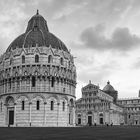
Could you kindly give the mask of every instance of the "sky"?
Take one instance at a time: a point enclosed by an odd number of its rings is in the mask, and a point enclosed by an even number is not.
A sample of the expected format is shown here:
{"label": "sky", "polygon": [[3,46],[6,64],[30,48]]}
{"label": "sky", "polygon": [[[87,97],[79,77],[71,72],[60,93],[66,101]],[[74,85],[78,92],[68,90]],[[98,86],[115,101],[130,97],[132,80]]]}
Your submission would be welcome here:
{"label": "sky", "polygon": [[77,70],[77,78],[76,97],[77,99],[81,97],[81,88],[89,83],[89,79],[94,85],[99,85],[101,90],[107,84],[108,79],[111,85],[118,91],[118,98],[129,98],[138,97],[140,86],[140,0],[0,0],[0,50],[0,54],[3,54],[5,52],[9,45],[16,37],[25,32],[26,27],[29,20],[32,16],[36,14],[36,10],[39,9],[39,13],[47,20],[49,31],[54,34],[64,42],[71,53],[75,58],[75,63]]}

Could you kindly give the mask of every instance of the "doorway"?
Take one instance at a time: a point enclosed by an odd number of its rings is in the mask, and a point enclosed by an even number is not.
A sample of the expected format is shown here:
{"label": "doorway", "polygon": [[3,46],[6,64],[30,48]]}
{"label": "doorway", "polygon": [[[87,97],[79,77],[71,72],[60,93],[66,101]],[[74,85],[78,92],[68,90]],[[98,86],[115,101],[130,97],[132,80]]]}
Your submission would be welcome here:
{"label": "doorway", "polygon": [[100,124],[104,124],[103,115],[103,113],[100,113],[99,116],[99,122]]}
{"label": "doorway", "polygon": [[92,116],[88,116],[88,123],[90,127],[92,124]]}
{"label": "doorway", "polygon": [[81,118],[78,118],[78,124],[81,124]]}
{"label": "doorway", "polygon": [[9,125],[13,125],[14,123],[14,110],[9,110]]}
{"label": "doorway", "polygon": [[138,124],[138,120],[135,120],[135,124],[137,125]]}

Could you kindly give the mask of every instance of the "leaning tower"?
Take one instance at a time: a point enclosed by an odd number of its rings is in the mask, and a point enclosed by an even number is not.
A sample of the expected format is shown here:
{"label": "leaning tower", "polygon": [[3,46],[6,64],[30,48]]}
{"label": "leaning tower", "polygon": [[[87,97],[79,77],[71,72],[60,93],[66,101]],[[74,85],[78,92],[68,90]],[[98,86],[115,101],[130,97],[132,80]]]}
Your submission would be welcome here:
{"label": "leaning tower", "polygon": [[29,20],[27,28],[25,32],[17,37],[9,46],[4,54],[0,58],[0,126],[64,126],[75,126],[75,99],[76,77],[76,68],[74,64],[74,60],[72,56],[63,42],[48,30],[47,22],[37,11],[36,15],[35,15]]}

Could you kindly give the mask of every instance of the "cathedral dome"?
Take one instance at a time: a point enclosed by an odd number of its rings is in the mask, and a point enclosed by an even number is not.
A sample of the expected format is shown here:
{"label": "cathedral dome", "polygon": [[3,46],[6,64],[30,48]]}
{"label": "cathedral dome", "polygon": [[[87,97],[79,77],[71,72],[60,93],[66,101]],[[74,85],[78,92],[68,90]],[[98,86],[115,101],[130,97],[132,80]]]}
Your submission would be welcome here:
{"label": "cathedral dome", "polygon": [[7,52],[8,52],[15,49],[19,48],[23,48],[36,47],[36,46],[40,47],[44,46],[49,47],[51,45],[52,48],[62,50],[68,52],[68,50],[64,43],[53,34],[49,32],[48,25],[47,27],[47,22],[37,11],[36,15],[35,15],[29,20],[28,25],[26,31],[26,32],[16,38],[10,45],[7,50]]}
{"label": "cathedral dome", "polygon": [[108,80],[107,84],[103,89],[103,91],[107,91],[105,92],[111,91],[109,92],[115,91],[115,90],[112,85],[111,86],[109,81]]}

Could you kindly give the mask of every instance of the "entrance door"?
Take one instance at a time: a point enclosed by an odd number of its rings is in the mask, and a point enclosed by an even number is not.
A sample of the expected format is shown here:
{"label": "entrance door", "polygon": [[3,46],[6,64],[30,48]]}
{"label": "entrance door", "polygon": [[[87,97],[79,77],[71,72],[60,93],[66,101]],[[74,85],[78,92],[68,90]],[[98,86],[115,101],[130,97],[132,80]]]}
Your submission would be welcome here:
{"label": "entrance door", "polygon": [[9,110],[9,125],[13,125],[14,123],[14,110]]}
{"label": "entrance door", "polygon": [[100,124],[103,124],[103,118],[100,118]]}
{"label": "entrance door", "polygon": [[92,124],[92,116],[88,116],[88,123],[90,127]]}

